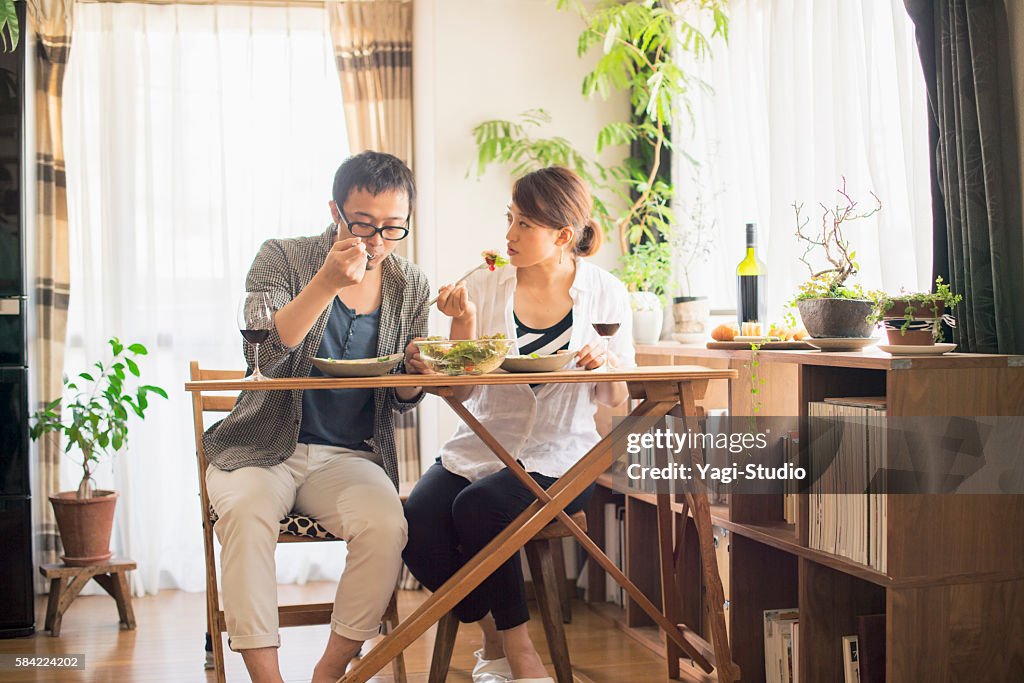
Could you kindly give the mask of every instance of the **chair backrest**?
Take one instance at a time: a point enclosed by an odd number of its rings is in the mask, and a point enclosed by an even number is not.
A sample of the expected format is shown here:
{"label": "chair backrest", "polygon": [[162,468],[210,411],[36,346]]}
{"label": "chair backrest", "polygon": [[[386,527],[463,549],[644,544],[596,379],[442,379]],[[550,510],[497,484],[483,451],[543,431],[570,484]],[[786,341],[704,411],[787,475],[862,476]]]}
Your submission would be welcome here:
{"label": "chair backrest", "polygon": [[[209,516],[205,513],[210,507],[205,475],[208,464],[202,444],[202,436],[205,430],[204,414],[227,413],[232,410],[237,399],[237,391],[228,396],[221,392],[213,394],[198,391],[192,393],[194,428],[198,474],[201,502],[201,508],[204,512],[204,524],[207,528],[207,534],[211,534]],[[191,381],[212,380],[235,380],[243,378],[246,374],[241,370],[221,370],[201,369],[197,361],[190,361],[190,377]]]}

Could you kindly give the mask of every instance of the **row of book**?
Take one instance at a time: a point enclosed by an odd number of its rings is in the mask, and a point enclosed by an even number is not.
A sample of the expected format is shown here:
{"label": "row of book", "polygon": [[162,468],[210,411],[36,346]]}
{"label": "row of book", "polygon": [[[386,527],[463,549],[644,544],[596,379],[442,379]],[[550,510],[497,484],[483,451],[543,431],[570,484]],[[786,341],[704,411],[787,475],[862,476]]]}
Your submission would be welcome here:
{"label": "row of book", "polygon": [[[624,504],[606,503],[604,507],[604,550],[609,559],[622,571],[626,572],[626,531],[625,508]],[[605,601],[624,607],[626,598],[625,590],[606,572],[605,577]]]}
{"label": "row of book", "polygon": [[864,493],[882,470],[886,459],[884,431],[885,408],[883,399],[855,398],[851,399],[832,399],[809,403],[809,474],[813,483],[809,495],[809,547],[839,555],[885,573],[887,564],[886,499],[882,493]]}
{"label": "row of book", "polygon": [[[763,611],[764,627],[765,683],[800,683],[800,630],[799,613],[797,609],[777,609]],[[885,683],[885,614],[857,616],[857,634],[842,635],[840,644],[843,660],[844,683]],[[815,653],[815,656],[829,656],[829,653]]]}
{"label": "row of book", "polygon": [[[798,480],[786,478],[783,482],[783,515],[785,523],[795,525],[797,521],[798,493]],[[789,431],[781,437],[783,464],[790,464],[794,468],[799,467],[799,431]]]}

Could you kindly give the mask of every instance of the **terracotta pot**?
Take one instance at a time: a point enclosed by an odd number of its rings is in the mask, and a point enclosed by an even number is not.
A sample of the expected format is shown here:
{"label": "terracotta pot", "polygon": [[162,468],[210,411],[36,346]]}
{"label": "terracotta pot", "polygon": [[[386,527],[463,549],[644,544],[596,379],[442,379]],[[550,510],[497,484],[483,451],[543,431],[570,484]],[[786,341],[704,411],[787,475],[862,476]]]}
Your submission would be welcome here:
{"label": "terracotta pot", "polygon": [[113,555],[109,549],[113,518],[118,494],[112,491],[97,490],[94,497],[86,499],[77,499],[75,491],[61,492],[48,497],[53,507],[65,554],[62,558],[68,566],[87,566],[106,562]]}
{"label": "terracotta pot", "polygon": [[874,304],[866,300],[821,298],[797,301],[797,305],[803,325],[811,337],[820,338],[863,338],[870,337],[875,325],[865,320],[871,312]]}
{"label": "terracotta pot", "polygon": [[[912,317],[915,319],[924,319],[939,318],[944,314],[945,306],[944,302],[940,301],[936,303],[927,302],[929,303],[915,302]],[[893,307],[884,312],[884,319],[906,319],[906,307],[908,300],[893,299]]]}
{"label": "terracotta pot", "polygon": [[890,345],[906,345],[929,346],[935,344],[935,339],[931,329],[909,329],[904,332],[901,330],[902,324],[899,319],[890,321],[886,321],[886,334]]}

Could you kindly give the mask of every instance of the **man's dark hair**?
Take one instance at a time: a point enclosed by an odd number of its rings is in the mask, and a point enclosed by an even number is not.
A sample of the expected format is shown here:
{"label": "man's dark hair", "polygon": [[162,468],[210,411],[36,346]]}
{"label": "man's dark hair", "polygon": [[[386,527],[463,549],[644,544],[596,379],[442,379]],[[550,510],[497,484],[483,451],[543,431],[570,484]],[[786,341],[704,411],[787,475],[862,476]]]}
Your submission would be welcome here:
{"label": "man's dark hair", "polygon": [[415,198],[415,187],[411,170],[402,160],[391,154],[370,151],[366,151],[349,158],[343,162],[336,172],[333,185],[332,196],[340,210],[353,189],[364,190],[375,196],[387,191],[401,191],[406,193],[409,201],[409,209],[411,213]]}

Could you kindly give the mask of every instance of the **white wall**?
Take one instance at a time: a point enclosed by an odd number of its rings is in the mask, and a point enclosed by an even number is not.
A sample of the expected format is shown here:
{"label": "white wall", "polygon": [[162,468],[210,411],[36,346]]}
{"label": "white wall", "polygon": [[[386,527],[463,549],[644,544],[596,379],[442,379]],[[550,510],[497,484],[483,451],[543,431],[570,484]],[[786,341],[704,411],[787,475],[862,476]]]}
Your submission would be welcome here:
{"label": "white wall", "polygon": [[[625,95],[611,101],[585,100],[580,95],[582,80],[597,59],[593,52],[582,60],[575,53],[582,22],[575,14],[557,11],[550,0],[418,0],[415,6],[413,62],[414,82],[415,153],[414,166],[419,194],[416,216],[416,259],[435,286],[453,280],[478,263],[482,249],[504,249],[504,211],[510,195],[511,178],[506,170],[495,168],[480,179],[465,176],[476,155],[471,129],[482,121],[496,118],[513,119],[526,110],[543,106],[554,120],[542,135],[562,135],[583,151],[591,154],[598,130],[611,120],[623,120],[629,113]],[[458,419],[435,397],[427,397],[421,409],[421,451],[426,465],[433,461],[442,442],[451,435]],[[593,261],[606,268],[614,268],[618,251],[608,243]],[[432,332],[445,333],[442,320],[432,320]]]}

